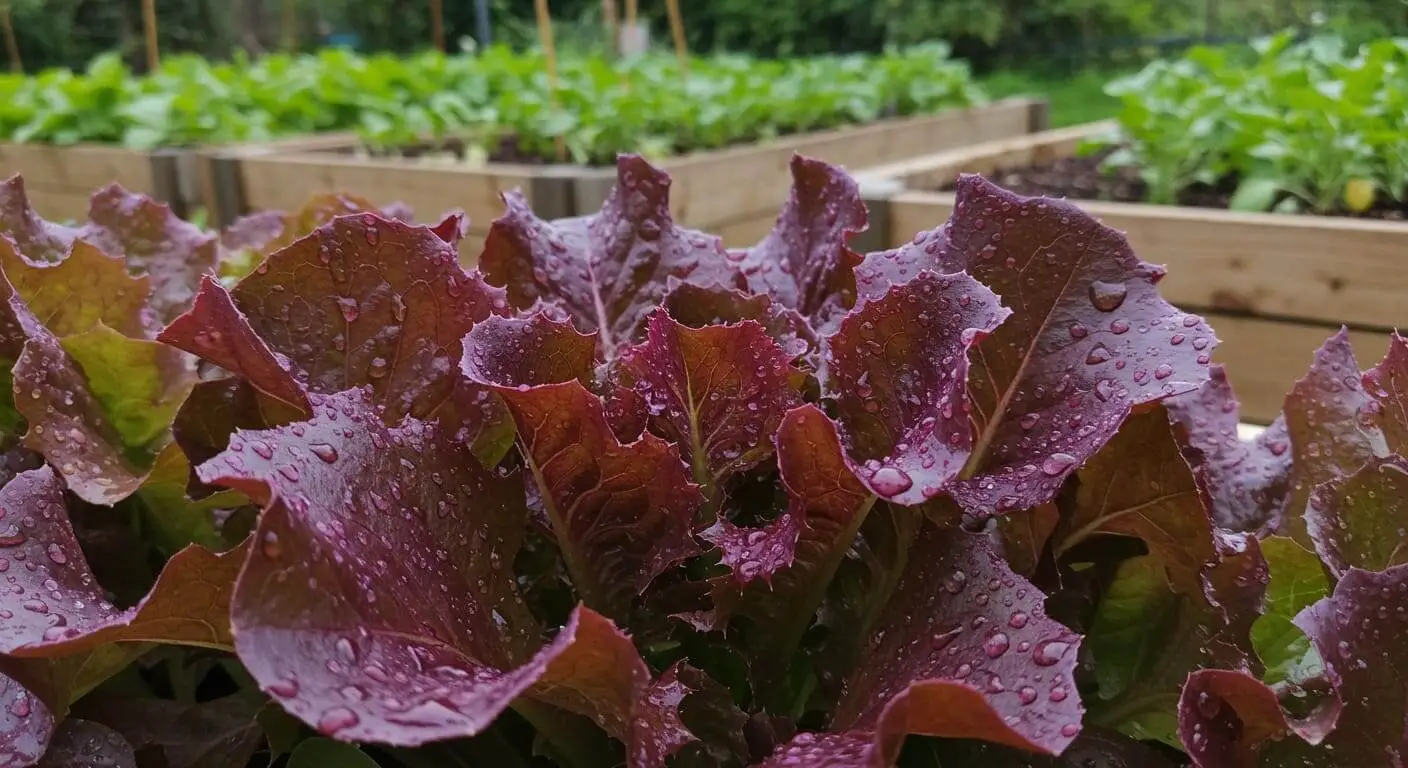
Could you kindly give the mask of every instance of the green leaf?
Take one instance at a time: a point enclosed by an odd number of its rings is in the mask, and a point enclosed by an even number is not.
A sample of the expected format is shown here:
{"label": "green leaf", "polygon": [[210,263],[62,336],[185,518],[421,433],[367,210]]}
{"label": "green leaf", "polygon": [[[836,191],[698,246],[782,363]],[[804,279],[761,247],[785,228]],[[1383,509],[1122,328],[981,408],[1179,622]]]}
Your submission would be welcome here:
{"label": "green leaf", "polygon": [[1263,678],[1268,685],[1297,684],[1323,672],[1323,662],[1309,639],[1293,622],[1294,617],[1303,609],[1329,594],[1330,585],[1318,556],[1287,537],[1269,537],[1260,543],[1270,571],[1270,580],[1267,588],[1265,613],[1254,622],[1251,637],[1253,646],[1266,668]]}
{"label": "green leaf", "polygon": [[380,768],[377,762],[360,750],[357,746],[320,737],[314,737],[304,741],[294,750],[289,759],[286,768]]}
{"label": "green leaf", "polygon": [[1267,211],[1271,206],[1282,186],[1277,179],[1264,176],[1254,176],[1242,180],[1229,203],[1229,208],[1234,211],[1261,212]]}
{"label": "green leaf", "polygon": [[1140,556],[1123,562],[1099,607],[1085,645],[1097,661],[1095,673],[1101,699],[1112,699],[1124,693],[1161,651],[1177,618],[1182,598],[1169,589],[1163,565],[1154,556]]}
{"label": "green leaf", "polygon": [[100,322],[91,330],[61,339],[62,348],[81,368],[91,390],[127,449],[143,449],[164,433],[196,380],[193,367],[184,354],[165,344],[126,337]]}

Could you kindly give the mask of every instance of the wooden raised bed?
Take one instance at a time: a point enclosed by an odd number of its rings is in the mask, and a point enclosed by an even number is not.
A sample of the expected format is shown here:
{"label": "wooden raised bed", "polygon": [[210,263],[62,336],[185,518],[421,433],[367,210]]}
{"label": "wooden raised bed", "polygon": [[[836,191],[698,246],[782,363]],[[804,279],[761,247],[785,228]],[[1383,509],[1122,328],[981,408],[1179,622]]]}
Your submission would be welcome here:
{"label": "wooden raised bed", "polygon": [[64,146],[35,143],[0,143],[0,177],[7,178],[17,173],[23,174],[29,199],[41,215],[54,220],[83,220],[87,214],[91,195],[98,189],[117,182],[130,191],[144,194],[169,204],[179,214],[185,214],[193,198],[183,195],[180,179],[181,150],[142,151],[94,144]]}
{"label": "wooden raised bed", "polygon": [[[241,213],[266,208],[294,209],[313,194],[348,191],[383,205],[398,201],[411,205],[419,218],[429,218],[451,208],[463,208],[470,218],[470,234],[460,249],[464,259],[477,258],[491,222],[502,213],[501,192],[519,188],[540,217],[552,219],[597,211],[615,179],[615,170],[568,165],[521,165],[492,163],[477,168],[431,165],[399,158],[367,159],[354,156],[355,137],[337,136],[307,140],[301,145],[255,145],[208,152],[212,183],[207,199],[221,224]],[[927,116],[887,120],[871,125],[789,136],[765,143],[675,157],[660,164],[672,174],[672,208],[679,223],[721,234],[729,245],[748,245],[760,238],[772,227],[790,185],[789,161],[796,151],[855,168],[970,144],[987,138],[1028,134],[1045,126],[1046,103],[1018,98],[990,105]]]}
{"label": "wooden raised bed", "polygon": [[[1177,306],[1206,315],[1222,341],[1213,358],[1225,364],[1249,422],[1266,424],[1280,412],[1285,393],[1307,370],[1314,350],[1342,325],[1348,326],[1359,363],[1366,368],[1384,356],[1390,330],[1408,326],[1408,223],[1340,217],[1249,213],[1131,203],[1073,201],[1109,226],[1125,232],[1137,254],[1146,261],[1166,266],[1169,274],[1160,284],[1161,293]],[[942,225],[953,209],[954,194],[932,191],[952,182],[960,172],[985,173],[1028,166],[1072,154],[1084,139],[1105,135],[1111,124],[1098,123],[980,144],[863,171],[860,175],[873,219],[868,247],[895,247],[909,241],[915,233]]]}

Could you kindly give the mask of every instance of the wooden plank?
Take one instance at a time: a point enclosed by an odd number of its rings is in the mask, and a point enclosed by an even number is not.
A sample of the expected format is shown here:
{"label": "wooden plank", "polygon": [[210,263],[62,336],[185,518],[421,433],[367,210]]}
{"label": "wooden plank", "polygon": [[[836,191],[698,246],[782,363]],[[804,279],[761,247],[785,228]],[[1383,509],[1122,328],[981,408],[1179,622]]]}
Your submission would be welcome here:
{"label": "wooden plank", "polygon": [[778,217],[778,212],[774,211],[744,218],[715,227],[709,232],[721,237],[725,246],[729,248],[744,248],[753,246],[769,234],[775,224]]}
{"label": "wooden plank", "polygon": [[791,186],[790,164],[793,154],[800,153],[853,169],[891,162],[902,158],[967,145],[989,137],[1023,135],[1030,128],[1032,101],[1012,100],[983,107],[945,112],[937,115],[884,121],[878,124],[784,137],[763,144],[688,155],[663,161],[662,166],[672,176],[671,207],[677,220],[701,230],[763,211],[780,209]]}
{"label": "wooden plank", "polygon": [[61,146],[40,144],[0,143],[0,175],[24,174],[27,187],[61,190],[85,189],[90,192],[115,181],[133,191],[150,192],[152,188],[151,153],[96,145]]}
{"label": "wooden plank", "polygon": [[18,172],[24,176],[26,187],[33,196],[47,199],[48,211],[41,211],[45,216],[80,219],[86,216],[89,196],[98,189],[117,181],[130,191],[153,195],[158,193],[158,180],[154,178],[152,153],[95,145],[62,146],[39,144],[0,143],[0,177],[6,178]]}
{"label": "wooden plank", "polygon": [[[1242,421],[1267,425],[1280,413],[1285,395],[1299,378],[1306,374],[1315,351],[1338,328],[1211,313],[1206,318],[1222,342],[1213,352],[1213,361],[1224,365],[1235,392],[1242,405]],[[1377,363],[1386,352],[1389,339],[1388,332],[1351,331],[1350,337],[1360,368],[1367,368]]]}
{"label": "wooden plank", "polygon": [[1003,137],[933,153],[905,158],[886,165],[867,168],[862,171],[865,175],[896,179],[915,190],[936,189],[951,183],[962,173],[991,174],[997,170],[1043,163],[1074,154],[1085,141],[1110,133],[1117,124],[1113,121],[1103,121],[1021,136]]}
{"label": "wooden plank", "polygon": [[[295,210],[314,195],[329,192],[347,192],[364,196],[381,206],[399,201],[411,206],[420,220],[430,220],[451,209],[462,208],[475,228],[484,228],[504,211],[500,194],[517,188],[530,198],[530,203],[544,203],[549,185],[540,180],[553,172],[530,166],[495,165],[487,169],[472,169],[455,166],[418,165],[394,160],[364,159],[332,154],[293,153],[263,155],[239,158],[239,176],[243,191],[242,208],[246,211],[265,209]],[[560,178],[561,200],[554,204],[565,205],[570,182]],[[531,199],[536,192],[540,200]]]}
{"label": "wooden plank", "polygon": [[[1350,218],[1237,213],[1225,211],[1132,204],[1076,201],[1078,205],[1113,228],[1124,231],[1140,258],[1167,267],[1169,274],[1159,285],[1164,296],[1181,306],[1235,310],[1258,315],[1377,329],[1408,327],[1408,224]],[[890,199],[890,245],[906,243],[915,233],[942,225],[953,209],[952,193],[906,192]]]}

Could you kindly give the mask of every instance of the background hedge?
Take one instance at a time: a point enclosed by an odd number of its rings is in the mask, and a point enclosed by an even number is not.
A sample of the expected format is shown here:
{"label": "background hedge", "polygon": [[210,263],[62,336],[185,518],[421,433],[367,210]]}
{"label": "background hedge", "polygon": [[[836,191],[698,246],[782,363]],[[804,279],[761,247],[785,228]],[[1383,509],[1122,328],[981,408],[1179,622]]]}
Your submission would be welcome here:
{"label": "background hedge", "polygon": [[[1095,60],[1146,57],[1197,39],[1242,38],[1284,27],[1322,24],[1352,38],[1408,33],[1408,0],[773,0],[696,0],[684,3],[690,46],[697,51],[729,50],[765,56],[877,50],[887,44],[946,38],[981,70],[1029,63],[1081,65]],[[428,0],[163,0],[159,1],[161,48],[223,58],[238,47],[253,51],[282,48],[294,42],[306,50],[324,43],[331,34],[355,38],[362,49],[406,51],[429,44]],[[80,67],[101,51],[118,49],[136,66],[142,66],[141,0],[9,0],[22,60],[27,71],[52,66]],[[600,0],[550,0],[562,45],[600,45]],[[528,0],[491,0],[494,36],[519,44],[533,44],[532,5]],[[447,38],[452,43],[475,35],[474,0],[448,0],[444,3]],[[641,14],[652,23],[658,41],[666,39],[663,0],[640,0]]]}

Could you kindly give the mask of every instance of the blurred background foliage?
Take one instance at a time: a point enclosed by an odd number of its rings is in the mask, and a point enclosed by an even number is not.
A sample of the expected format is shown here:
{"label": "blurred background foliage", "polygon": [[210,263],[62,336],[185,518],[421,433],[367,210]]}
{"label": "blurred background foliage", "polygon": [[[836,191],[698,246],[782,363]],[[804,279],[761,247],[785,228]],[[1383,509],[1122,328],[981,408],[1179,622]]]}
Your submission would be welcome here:
{"label": "blurred background foliage", "polygon": [[[1322,28],[1354,40],[1408,33],[1408,0],[691,0],[683,4],[690,47],[699,52],[729,50],[763,57],[878,50],[886,45],[945,38],[980,71],[1017,67],[1039,61],[1044,69],[1131,65],[1195,42],[1240,40],[1285,27]],[[161,50],[191,52],[219,59],[240,48],[256,52],[294,47],[309,50],[330,42],[351,44],[363,50],[407,51],[426,46],[430,39],[429,0],[158,0]],[[28,71],[55,66],[80,67],[100,52],[118,49],[137,69],[142,66],[141,0],[8,0],[22,61]],[[593,48],[603,45],[602,0],[550,0],[560,47]],[[530,0],[489,0],[494,39],[526,46],[537,41]],[[475,1],[444,0],[446,36],[452,46],[475,37]],[[666,39],[663,0],[639,0],[641,18],[652,26],[658,43]]]}

